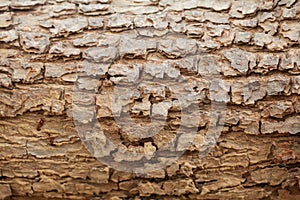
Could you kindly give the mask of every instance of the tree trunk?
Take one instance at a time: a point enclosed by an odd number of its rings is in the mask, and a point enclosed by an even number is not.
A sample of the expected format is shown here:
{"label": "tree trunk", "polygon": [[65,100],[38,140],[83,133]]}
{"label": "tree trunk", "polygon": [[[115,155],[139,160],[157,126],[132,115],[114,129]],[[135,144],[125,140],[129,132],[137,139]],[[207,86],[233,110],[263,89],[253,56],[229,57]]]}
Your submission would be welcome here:
{"label": "tree trunk", "polygon": [[0,199],[112,199],[252,199],[300,199],[300,99],[300,65],[299,34],[300,2],[296,0],[252,0],[248,1],[218,0],[203,1],[147,0],[140,1],[120,0],[23,0],[1,0],[0,5],[0,148]]}

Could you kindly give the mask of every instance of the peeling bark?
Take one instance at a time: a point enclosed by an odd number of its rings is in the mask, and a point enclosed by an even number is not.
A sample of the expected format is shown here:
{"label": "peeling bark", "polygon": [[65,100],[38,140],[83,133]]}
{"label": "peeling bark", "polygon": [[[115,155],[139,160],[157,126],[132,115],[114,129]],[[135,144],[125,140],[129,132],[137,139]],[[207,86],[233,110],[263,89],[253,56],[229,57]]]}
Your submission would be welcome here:
{"label": "peeling bark", "polygon": [[[166,0],[141,0],[137,1],[121,0],[0,0],[0,199],[112,199],[171,199],[300,199],[300,117],[300,48],[300,2],[296,0],[253,0],[249,1],[189,0],[184,1]],[[157,161],[168,166],[145,174],[117,170],[96,159],[104,155],[107,160],[119,163],[142,161],[142,169],[153,169],[151,161],[157,150],[165,147]],[[211,103],[227,105],[224,120],[213,119]],[[94,121],[99,122],[104,135],[91,135]],[[182,156],[172,164],[167,162],[178,152],[183,152]],[[152,126],[152,136],[142,130],[151,122]],[[209,133],[211,120],[215,120],[219,125]],[[119,149],[128,149],[137,156],[127,156]],[[189,109],[184,122],[183,107]],[[118,89],[119,99],[112,104]],[[135,126],[127,126],[129,117]],[[97,141],[106,145],[94,145],[93,141]],[[190,134],[195,127],[197,135]],[[222,129],[220,137],[217,133],[217,129]],[[174,140],[172,144],[166,147],[167,142]],[[138,89],[135,83],[141,83]],[[131,114],[123,118],[126,112]],[[176,87],[184,83],[184,87]]]}

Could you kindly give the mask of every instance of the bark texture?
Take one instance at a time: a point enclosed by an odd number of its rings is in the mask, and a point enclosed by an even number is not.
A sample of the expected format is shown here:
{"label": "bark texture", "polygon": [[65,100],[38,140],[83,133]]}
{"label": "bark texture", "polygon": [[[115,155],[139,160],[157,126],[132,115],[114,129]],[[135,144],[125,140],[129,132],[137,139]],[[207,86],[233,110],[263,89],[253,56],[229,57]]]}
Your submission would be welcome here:
{"label": "bark texture", "polygon": [[[147,0],[0,0],[0,199],[87,199],[91,200],[104,199],[118,200],[123,199],[162,199],[166,200],[187,199],[300,199],[300,48],[300,1],[290,0]],[[142,169],[151,168],[152,164],[147,162],[173,138],[175,143],[159,153],[158,162],[166,164],[175,152],[184,152],[180,158],[167,167],[144,174],[116,170],[95,159],[98,153],[117,163],[129,163],[139,159],[143,161]],[[207,132],[214,117],[210,116],[212,103],[227,105],[225,120],[217,121],[217,125],[222,128],[222,133],[206,140]],[[121,115],[128,111],[136,124],[148,125],[150,116],[154,127],[164,124],[159,133],[141,139],[142,128],[123,128],[126,124]],[[189,108],[191,112],[182,132],[178,131],[182,121],[181,106]],[[105,135],[89,135],[91,125],[97,119]],[[117,84],[123,97],[111,108],[113,89]],[[180,81],[187,84],[183,87],[177,87],[172,91],[159,83],[162,79],[175,87]],[[204,76],[215,72],[222,81],[213,83]],[[185,100],[186,105],[178,105],[175,94],[181,94]],[[124,156],[120,148],[135,152],[135,156]],[[131,84],[143,80],[141,88],[130,88]],[[201,107],[199,117],[195,119],[192,112]],[[197,136],[189,134],[189,130],[195,127],[196,122]],[[108,140],[118,146],[118,150],[112,148]],[[96,140],[102,145],[94,145]],[[190,142],[188,149],[183,147]]]}

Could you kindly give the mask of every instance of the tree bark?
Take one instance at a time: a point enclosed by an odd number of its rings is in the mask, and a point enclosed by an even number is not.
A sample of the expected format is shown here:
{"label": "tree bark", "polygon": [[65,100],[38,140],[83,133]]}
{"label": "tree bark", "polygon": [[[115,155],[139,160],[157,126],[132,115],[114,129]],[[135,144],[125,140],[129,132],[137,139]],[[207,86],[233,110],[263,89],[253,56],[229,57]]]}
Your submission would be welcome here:
{"label": "tree bark", "polygon": [[300,99],[300,65],[299,34],[300,2],[296,0],[204,1],[145,0],[141,1],[119,0],[67,0],[5,0],[0,2],[0,174],[0,199],[112,199],[165,199],[300,199]]}

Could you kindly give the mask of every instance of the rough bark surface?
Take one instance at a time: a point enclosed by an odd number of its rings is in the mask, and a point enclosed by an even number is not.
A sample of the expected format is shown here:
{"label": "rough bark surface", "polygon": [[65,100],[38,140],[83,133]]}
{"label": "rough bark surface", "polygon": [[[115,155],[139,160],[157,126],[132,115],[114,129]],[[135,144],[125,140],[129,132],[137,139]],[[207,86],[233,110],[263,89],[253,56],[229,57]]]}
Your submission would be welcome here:
{"label": "rough bark surface", "polygon": [[[300,1],[294,0],[177,0],[0,0],[0,183],[0,199],[87,199],[91,200],[106,199],[116,200],[121,199],[273,199],[300,199],[300,49]],[[115,162],[130,162],[135,159],[147,161],[174,136],[177,140],[174,149],[167,149],[160,154],[166,157],[158,162],[166,163],[173,152],[180,152],[182,143],[194,140],[179,160],[165,168],[144,174],[117,171],[97,160],[94,155],[98,152],[109,155]],[[200,122],[197,126],[197,137],[190,136],[188,131],[177,133],[181,116],[174,92],[186,96],[187,106],[201,106]],[[211,102],[222,102],[227,104],[225,120],[221,123],[222,133],[215,143],[209,140],[211,151],[200,160],[199,153],[206,152],[205,135],[209,127],[209,115]],[[118,151],[108,151],[109,147],[94,146],[88,142],[100,140],[96,135],[88,139],[89,125],[96,118],[108,138],[120,147],[135,152],[144,152],[144,156],[125,157]],[[160,133],[138,140],[141,129],[122,131],[122,120],[115,120],[128,111],[137,124],[147,124],[151,115],[153,124],[167,121]],[[173,92],[156,84],[161,79],[170,80],[185,80],[190,84]],[[117,83],[127,95],[115,108],[111,109],[112,90]],[[222,81],[213,85],[201,75],[219,72]],[[142,79],[146,83],[136,91],[127,86]],[[86,130],[86,135],[79,135],[76,121]],[[74,97],[74,86],[84,93]],[[194,118],[186,127],[186,131],[193,127]],[[72,111],[84,113],[73,118]]]}

